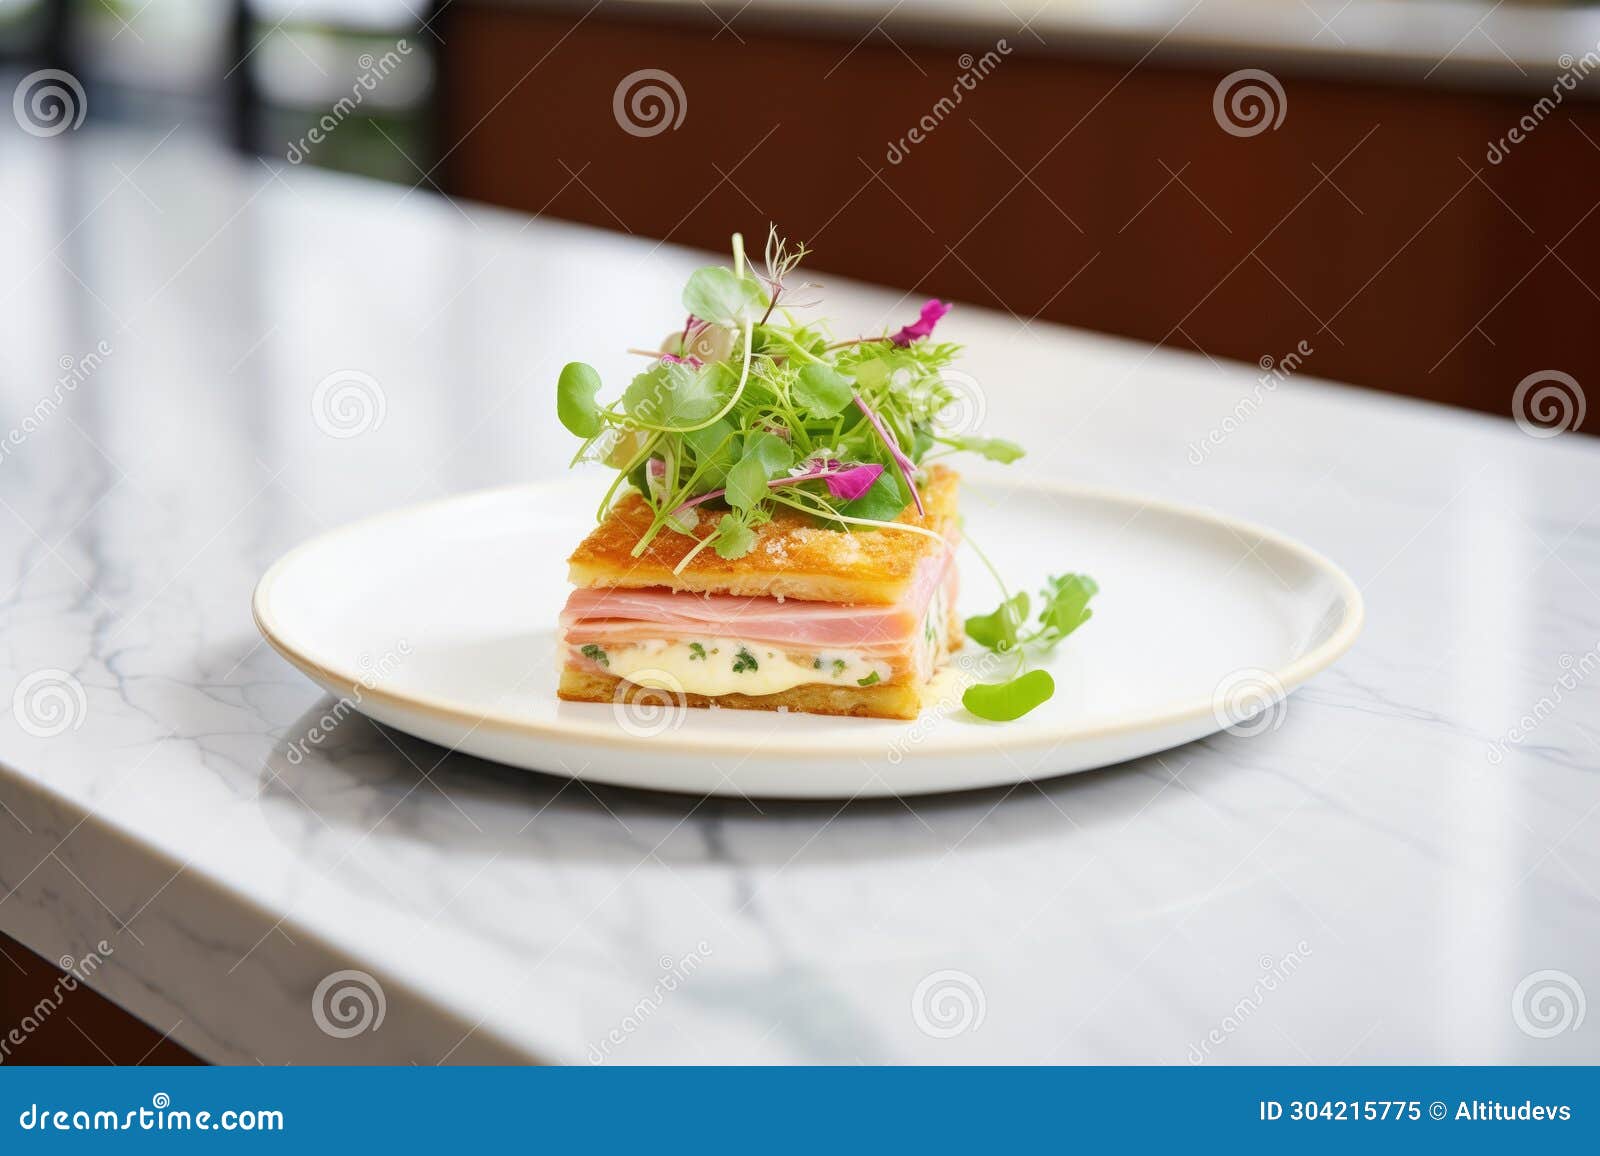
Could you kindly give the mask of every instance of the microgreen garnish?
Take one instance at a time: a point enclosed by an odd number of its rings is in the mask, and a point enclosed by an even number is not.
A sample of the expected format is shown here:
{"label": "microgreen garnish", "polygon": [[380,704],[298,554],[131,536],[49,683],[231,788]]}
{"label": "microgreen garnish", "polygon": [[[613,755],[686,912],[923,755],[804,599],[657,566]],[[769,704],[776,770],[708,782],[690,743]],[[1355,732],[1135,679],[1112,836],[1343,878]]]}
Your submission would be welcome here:
{"label": "microgreen garnish", "polygon": [[619,472],[600,509],[602,517],[624,484],[640,492],[654,516],[633,549],[637,557],[663,532],[696,539],[678,570],[707,547],[724,559],[738,559],[755,547],[759,528],[784,506],[841,532],[859,528],[927,533],[923,527],[897,521],[908,504],[921,512],[920,474],[927,458],[970,449],[998,461],[1016,460],[1019,448],[981,438],[944,436],[934,417],[961,397],[943,375],[961,349],[929,335],[949,306],[930,300],[914,322],[890,333],[835,342],[822,323],[799,320],[793,313],[808,286],[789,283],[807,250],[782,242],[772,231],[760,270],[746,260],[742,239],[734,236],[732,265],[702,267],[691,276],[681,298],[687,317],[613,402],[601,403],[599,374],[577,361],[561,370],[556,407],[563,426],[584,441],[575,460],[600,461]]}
{"label": "microgreen garnish", "polygon": [[[630,350],[652,359],[613,402],[600,403],[601,376],[581,361],[564,366],[557,384],[557,413],[564,427],[583,441],[573,461],[598,461],[618,472],[598,511],[602,519],[622,486],[636,489],[654,516],[631,551],[637,558],[664,532],[694,540],[674,566],[679,574],[708,548],[725,560],[739,559],[756,547],[760,528],[784,507],[835,531],[890,530],[943,538],[920,524],[898,520],[910,505],[921,515],[923,470],[933,460],[962,451],[1007,465],[1024,455],[1014,442],[943,430],[935,417],[962,397],[944,375],[961,347],[931,337],[950,305],[933,299],[922,306],[917,319],[892,332],[835,340],[824,323],[796,319],[803,286],[788,283],[807,249],[784,244],[773,230],[759,271],[747,261],[741,236],[733,235],[731,266],[708,266],[692,273],[680,299],[688,317],[656,350]],[[995,612],[967,619],[968,635],[1014,666],[1006,680],[969,687],[962,702],[976,716],[1000,722],[1020,717],[1051,697],[1054,682],[1046,671],[1027,669],[1027,655],[1047,651],[1088,620],[1096,585],[1084,575],[1050,578],[1034,625],[1027,594],[1008,595]],[[732,664],[735,672],[758,670],[756,656],[741,646]],[[603,665],[609,660],[598,646],[585,646],[582,653]],[[847,663],[835,658],[826,665],[835,679],[844,674]],[[692,643],[690,659],[705,659],[706,649]],[[875,671],[857,682],[866,687],[879,682]]]}
{"label": "microgreen garnish", "polygon": [[1030,598],[1024,591],[1004,598],[992,613],[966,618],[965,631],[970,639],[1001,657],[1014,656],[1015,662],[1008,676],[996,682],[973,684],[963,694],[963,705],[975,716],[991,721],[1012,721],[1025,715],[1054,695],[1054,682],[1048,671],[1027,668],[1028,654],[1045,654],[1093,616],[1088,604],[1099,588],[1092,578],[1085,575],[1071,574],[1049,578],[1040,594],[1041,608],[1033,625],[1029,624]]}

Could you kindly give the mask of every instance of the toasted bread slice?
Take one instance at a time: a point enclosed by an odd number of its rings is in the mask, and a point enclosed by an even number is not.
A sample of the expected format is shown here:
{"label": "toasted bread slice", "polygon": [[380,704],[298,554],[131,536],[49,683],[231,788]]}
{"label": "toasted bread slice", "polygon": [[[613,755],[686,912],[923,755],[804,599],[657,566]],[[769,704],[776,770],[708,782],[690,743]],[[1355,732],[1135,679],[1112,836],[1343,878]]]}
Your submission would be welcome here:
{"label": "toasted bread slice", "polygon": [[[892,604],[907,596],[923,559],[947,547],[927,535],[890,530],[850,532],[818,526],[814,520],[784,507],[756,531],[756,543],[749,553],[735,560],[722,559],[709,547],[700,551],[680,575],[672,570],[695,545],[696,539],[674,532],[659,533],[638,559],[630,553],[652,522],[651,510],[636,492],[621,499],[569,558],[569,576],[575,586],[597,588],[662,588],[683,591],[849,603]],[[909,505],[898,521],[922,527],[951,542],[955,541],[959,475],[944,466],[933,466],[921,491],[926,513],[920,516]],[[714,532],[715,518],[704,518],[695,533],[702,538]]]}
{"label": "toasted bread slice", "polygon": [[[742,710],[789,710],[801,713],[910,720],[919,717],[925,685],[902,684],[849,687],[820,684],[804,684],[779,693],[760,695],[730,694],[715,696],[679,692],[670,696],[679,706],[695,708],[715,707]],[[568,667],[562,671],[557,695],[563,700],[583,702],[624,703],[640,699],[649,706],[662,707],[664,691],[647,688],[612,676]]]}

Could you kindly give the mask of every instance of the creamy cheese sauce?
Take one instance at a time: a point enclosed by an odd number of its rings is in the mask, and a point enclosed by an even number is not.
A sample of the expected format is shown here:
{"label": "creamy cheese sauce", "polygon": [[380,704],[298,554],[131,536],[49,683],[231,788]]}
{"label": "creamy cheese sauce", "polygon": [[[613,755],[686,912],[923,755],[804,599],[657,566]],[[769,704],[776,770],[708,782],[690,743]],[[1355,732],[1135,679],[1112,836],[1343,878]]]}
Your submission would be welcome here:
{"label": "creamy cheese sauce", "polygon": [[602,666],[606,673],[643,685],[708,696],[736,693],[763,695],[779,693],[801,685],[818,683],[855,688],[864,680],[888,681],[893,669],[887,661],[869,659],[856,652],[826,652],[809,655],[793,655],[767,645],[728,638],[705,637],[673,641],[652,641],[621,647],[605,648]]}

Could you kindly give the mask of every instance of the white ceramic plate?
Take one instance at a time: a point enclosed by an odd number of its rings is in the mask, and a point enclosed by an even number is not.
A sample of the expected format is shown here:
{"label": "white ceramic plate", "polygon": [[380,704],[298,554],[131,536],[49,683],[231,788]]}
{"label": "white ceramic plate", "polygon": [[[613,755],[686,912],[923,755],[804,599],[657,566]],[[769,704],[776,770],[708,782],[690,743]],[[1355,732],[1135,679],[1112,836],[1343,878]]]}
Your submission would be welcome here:
{"label": "white ceramic plate", "polygon": [[[1101,767],[1179,745],[1224,728],[1256,730],[1280,724],[1282,696],[1342,655],[1360,630],[1363,603],[1352,581],[1320,555],[1277,534],[1201,511],[1109,492],[1055,485],[967,482],[961,500],[968,527],[1009,580],[1038,586],[1049,571],[1093,574],[1101,586],[1093,619],[1061,645],[1047,665],[1057,684],[1055,698],[1018,722],[990,725],[959,707],[959,683],[947,678],[937,701],[915,723],[648,705],[565,704],[556,698],[556,620],[568,591],[564,558],[593,524],[597,493],[590,480],[576,480],[479,493],[398,511],[329,532],[287,553],[263,576],[254,596],[254,616],[267,641],[317,683],[380,722],[445,746],[520,767],[601,782],[682,792],[781,797],[905,795],[986,786]],[[998,591],[970,551],[962,551],[962,614],[993,610]]]}

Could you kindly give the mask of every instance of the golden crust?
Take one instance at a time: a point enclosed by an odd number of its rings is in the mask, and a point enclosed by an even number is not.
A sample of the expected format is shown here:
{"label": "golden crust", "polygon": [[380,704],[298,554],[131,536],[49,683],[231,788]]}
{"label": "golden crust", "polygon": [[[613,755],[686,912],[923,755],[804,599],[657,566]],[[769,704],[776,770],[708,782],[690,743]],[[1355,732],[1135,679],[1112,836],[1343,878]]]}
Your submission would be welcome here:
{"label": "golden crust", "polygon": [[[917,717],[922,705],[922,686],[878,684],[867,688],[804,684],[779,693],[752,696],[737,693],[719,696],[685,693],[676,696],[683,706],[695,708],[715,707],[742,710],[790,710],[798,713],[911,720]],[[663,691],[646,688],[613,676],[569,667],[562,671],[557,695],[565,701],[612,703],[642,699],[647,705],[661,707]]]}
{"label": "golden crust", "polygon": [[[768,523],[756,529],[756,542],[751,552],[736,560],[723,560],[709,547],[700,551],[680,575],[672,571],[694,545],[688,536],[670,532],[659,533],[639,559],[630,552],[650,525],[652,514],[642,498],[633,492],[619,501],[569,558],[569,576],[575,586],[590,588],[654,588],[747,596],[779,596],[811,601],[893,605],[905,595],[923,558],[943,548],[926,535],[889,531],[848,532],[822,527],[795,511],[782,507]],[[899,522],[917,525],[954,540],[959,475],[944,466],[933,466],[921,491],[926,511],[920,518],[910,506],[899,516]],[[704,518],[696,533],[702,538],[714,532],[715,518]]]}

